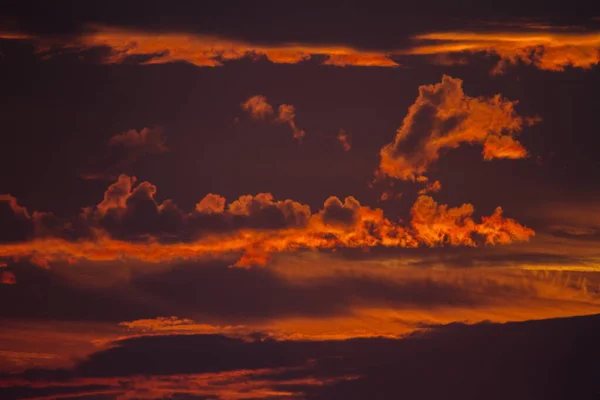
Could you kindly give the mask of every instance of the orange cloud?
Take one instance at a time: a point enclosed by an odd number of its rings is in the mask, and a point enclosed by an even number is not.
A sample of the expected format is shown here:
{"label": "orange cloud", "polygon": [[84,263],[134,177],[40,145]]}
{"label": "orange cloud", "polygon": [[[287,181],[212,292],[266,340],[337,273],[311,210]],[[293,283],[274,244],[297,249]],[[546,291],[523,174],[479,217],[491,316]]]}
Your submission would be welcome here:
{"label": "orange cloud", "polygon": [[418,194],[423,195],[429,193],[435,193],[440,191],[442,187],[441,183],[437,180],[432,183],[428,183],[425,188],[422,189],[418,191]]}
{"label": "orange cloud", "polygon": [[391,59],[389,53],[382,51],[370,51],[339,45],[315,45],[299,43],[288,43],[268,45],[252,43],[210,35],[187,33],[163,33],[97,26],[76,37],[62,40],[51,40],[6,32],[1,37],[13,39],[28,39],[37,41],[39,53],[51,54],[57,50],[61,52],[76,51],[100,47],[110,48],[110,54],[104,59],[104,63],[121,63],[133,57],[140,57],[142,64],[160,64],[174,62],[185,62],[202,67],[213,67],[222,66],[224,62],[246,58],[252,59],[265,58],[275,64],[295,64],[312,59],[315,56],[325,56],[323,64],[340,67],[350,66],[365,67],[397,67],[398,63]]}
{"label": "orange cloud", "polygon": [[277,123],[285,123],[289,125],[293,132],[294,139],[301,140],[307,133],[303,130],[298,128],[295,121],[295,108],[293,105],[285,104],[281,104],[278,109],[278,113],[276,117],[272,118],[274,115],[274,109],[268,102],[266,97],[262,95],[256,95],[251,97],[242,104],[242,109],[250,114],[253,119],[258,120],[262,119]]}
{"label": "orange cloud", "polygon": [[266,97],[262,95],[255,95],[246,100],[242,105],[242,109],[246,111],[250,114],[253,119],[266,119],[274,114],[273,108],[267,101]]}
{"label": "orange cloud", "polygon": [[503,73],[506,67],[520,62],[527,65],[531,65],[543,70],[558,71],[563,71],[569,66],[576,68],[588,69],[600,62],[600,33],[594,32],[551,32],[544,28],[544,32],[499,32],[495,33],[471,32],[440,32],[418,35],[414,39],[418,41],[430,41],[436,43],[415,46],[404,54],[423,55],[436,55],[466,52],[471,53],[481,52],[500,56],[500,61],[492,72],[496,74]]}
{"label": "orange cloud", "polygon": [[202,200],[196,204],[196,211],[201,213],[212,214],[221,214],[224,212],[226,200],[224,197],[215,194],[209,193]]}
{"label": "orange cloud", "polygon": [[341,144],[344,150],[345,151],[349,151],[351,148],[351,144],[349,140],[349,135],[345,130],[341,129],[340,130],[337,136],[337,139]]}
{"label": "orange cloud", "polygon": [[458,147],[464,144],[480,144],[484,146],[483,155],[486,160],[494,158],[524,158],[528,153],[512,135],[522,130],[523,125],[536,123],[540,119],[530,118],[525,119],[517,115],[514,107],[517,102],[507,100],[498,95],[489,98],[468,96],[463,92],[462,80],[443,75],[441,83],[430,85],[419,86],[419,95],[414,104],[410,106],[408,113],[397,133],[394,141],[381,149],[380,173],[395,178],[406,180],[417,180],[428,170],[429,166],[438,160],[442,151]]}
{"label": "orange cloud", "polygon": [[238,255],[243,255],[237,265],[245,267],[255,264],[265,264],[271,253],[294,251],[302,249],[329,249],[338,247],[365,248],[380,246],[395,247],[437,246],[445,244],[475,246],[473,235],[481,236],[489,244],[506,244],[512,241],[526,241],[535,233],[512,220],[503,218],[499,209],[492,216],[483,218],[480,225],[472,220],[473,206],[466,204],[456,208],[439,205],[427,196],[420,196],[413,207],[411,225],[407,227],[394,222],[385,217],[382,210],[361,205],[354,197],[346,197],[343,201],[334,196],[327,199],[322,209],[312,214],[309,206],[290,200],[276,201],[271,194],[244,195],[225,206],[225,198],[212,194],[204,198],[192,213],[183,213],[173,201],[167,200],[160,204],[155,201],[156,187],[148,182],[137,183],[136,178],[123,175],[108,187],[101,202],[94,207],[86,208],[77,220],[83,235],[76,240],[65,240],[63,233],[77,224],[70,222],[64,223],[66,228],[56,230],[54,236],[47,234],[29,241],[0,244],[0,258],[27,258],[44,267],[53,262],[78,260],[107,261],[123,259],[136,259],[148,262],[154,262]]}

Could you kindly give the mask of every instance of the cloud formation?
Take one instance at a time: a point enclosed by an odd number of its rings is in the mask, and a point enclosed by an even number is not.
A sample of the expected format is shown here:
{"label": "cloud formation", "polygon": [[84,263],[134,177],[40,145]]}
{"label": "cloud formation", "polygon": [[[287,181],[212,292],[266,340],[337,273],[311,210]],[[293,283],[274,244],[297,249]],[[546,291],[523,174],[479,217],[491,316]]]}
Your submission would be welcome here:
{"label": "cloud formation", "polygon": [[266,97],[262,95],[256,95],[251,97],[241,104],[242,109],[248,113],[253,120],[266,120],[273,123],[287,123],[292,130],[294,139],[301,140],[306,135],[305,131],[297,127],[295,120],[295,108],[293,105],[285,104],[281,104],[278,108],[278,112],[275,117],[274,109],[268,102]]}
{"label": "cloud formation", "polygon": [[435,193],[439,192],[442,188],[442,186],[439,180],[437,180],[431,183],[426,183],[426,186],[422,189],[418,191],[419,196],[420,195],[424,195],[428,193]]}
{"label": "cloud formation", "polygon": [[170,32],[156,32],[101,26],[95,26],[80,35],[60,40],[43,38],[7,32],[0,34],[0,37],[7,39],[28,39],[36,41],[39,52],[50,56],[56,53],[75,52],[96,48],[107,48],[111,51],[102,61],[106,63],[122,63],[135,60],[142,64],[159,64],[175,62],[185,62],[201,67],[218,67],[229,61],[247,58],[252,59],[264,58],[275,64],[296,64],[320,56],[324,57],[322,64],[339,67],[353,66],[362,67],[397,67],[398,65],[387,52],[364,50],[342,45],[326,45],[295,43],[287,43],[268,45],[247,42],[211,35]]}
{"label": "cloud formation", "polygon": [[[192,212],[183,212],[171,199],[159,203],[155,198],[157,187],[149,182],[138,182],[135,177],[123,175],[108,187],[101,202],[94,206],[85,208],[75,219],[58,223],[54,220],[29,217],[29,213],[12,198],[7,196],[10,216],[31,224],[34,218],[40,227],[35,231],[42,234],[21,236],[17,242],[6,241],[0,247],[0,257],[17,259],[25,257],[45,267],[51,262],[83,259],[101,261],[129,258],[152,262],[243,254],[238,267],[265,263],[271,253],[311,249],[390,247],[406,247],[450,245],[476,246],[476,235],[489,244],[504,244],[526,240],[535,233],[513,220],[502,217],[500,209],[477,224],[471,217],[474,207],[468,203],[456,208],[439,205],[427,196],[420,196],[413,206],[411,226],[404,226],[385,217],[381,209],[367,207],[351,196],[342,200],[335,196],[329,197],[320,211],[312,212],[309,206],[290,200],[275,200],[271,194],[244,195],[229,203],[221,196],[209,194],[199,202]],[[33,213],[38,216],[47,214]]]}
{"label": "cloud formation", "polygon": [[444,75],[441,82],[433,85],[423,85],[419,87],[419,96],[411,106],[399,129],[393,142],[383,147],[380,152],[381,159],[379,172],[390,177],[413,181],[424,175],[432,164],[438,160],[443,151],[459,147],[464,144],[478,144],[483,146],[483,158],[487,160],[498,158],[523,158],[527,156],[527,150],[512,136],[522,130],[523,126],[535,123],[540,119],[534,118],[525,118],[518,116],[514,108],[517,102],[504,99],[499,94],[489,98],[481,97],[471,97],[465,94],[462,87],[462,80]]}
{"label": "cloud formation", "polygon": [[[415,55],[437,55],[465,53],[483,53],[497,55],[501,59],[491,73],[495,74],[501,74],[510,66],[520,63],[533,66],[543,70],[556,71],[563,71],[568,67],[589,69],[600,61],[600,33],[594,32],[552,32],[545,28],[541,31],[534,32],[502,31],[494,33],[476,32],[435,32],[418,35],[413,39],[423,42],[435,42],[431,44],[425,44],[416,46],[404,53]],[[464,58],[459,58],[459,62],[463,62]]]}
{"label": "cloud formation", "polygon": [[115,135],[110,138],[108,142],[108,147],[104,156],[91,162],[89,166],[79,175],[86,179],[97,179],[102,178],[115,179],[119,174],[127,172],[136,161],[144,155],[164,153],[169,151],[166,142],[162,128],[158,127],[152,128],[144,128],[139,131],[132,129]]}

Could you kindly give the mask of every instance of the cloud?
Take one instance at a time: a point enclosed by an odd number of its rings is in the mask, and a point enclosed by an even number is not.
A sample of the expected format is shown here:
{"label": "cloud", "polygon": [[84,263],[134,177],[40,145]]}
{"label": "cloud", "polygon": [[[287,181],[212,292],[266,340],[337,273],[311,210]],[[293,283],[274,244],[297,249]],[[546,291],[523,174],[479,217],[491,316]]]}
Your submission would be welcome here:
{"label": "cloud", "polygon": [[535,234],[533,230],[523,226],[511,219],[502,218],[502,210],[499,206],[490,217],[482,217],[482,223],[476,224],[471,217],[474,211],[473,205],[467,204],[454,208],[449,208],[445,205],[438,205],[430,196],[420,196],[411,209],[412,219],[411,223],[421,241],[429,245],[436,245],[442,243],[449,243],[453,245],[475,246],[475,242],[472,238],[472,233],[475,232],[484,237],[487,244],[507,244],[513,242],[526,241]]}
{"label": "cloud", "polygon": [[326,45],[295,43],[287,43],[268,45],[241,41],[212,35],[170,32],[156,32],[101,26],[94,26],[77,36],[64,39],[49,39],[7,32],[2,33],[0,37],[10,39],[27,39],[36,41],[38,52],[47,56],[69,52],[76,52],[96,48],[109,48],[109,53],[102,61],[109,64],[126,62],[134,60],[144,64],[159,64],[175,62],[186,62],[199,67],[217,67],[234,60],[264,58],[275,64],[295,64],[309,60],[316,56],[325,56],[322,64],[339,67],[353,66],[360,67],[398,67],[398,63],[391,59],[387,52],[365,50],[337,44]]}
{"label": "cloud", "polygon": [[[131,338],[116,342],[111,348],[98,351],[72,368],[61,370],[40,369],[2,378],[0,384],[7,397],[63,398],[88,395],[119,396],[123,398],[184,398],[188,397],[233,399],[280,397],[326,399],[365,399],[375,392],[384,398],[395,398],[400,394],[412,398],[440,398],[457,399],[485,397],[491,399],[532,399],[593,398],[597,388],[597,373],[585,361],[600,354],[599,346],[594,335],[600,325],[598,316],[583,317],[501,324],[485,323],[472,326],[457,323],[444,326],[430,326],[428,332],[403,338],[383,338],[307,341],[244,340],[215,335],[180,335]],[[478,386],[458,384],[464,376],[469,376]]]}
{"label": "cloud", "polygon": [[568,67],[589,69],[600,61],[600,33],[594,32],[553,32],[546,29],[534,32],[502,31],[493,33],[483,32],[436,32],[423,34],[413,37],[417,41],[433,43],[416,46],[404,53],[414,55],[440,55],[458,53],[483,53],[497,55],[501,59],[491,73],[502,74],[509,66],[521,63],[533,66],[542,70],[557,71],[563,71]]}
{"label": "cloud", "polygon": [[170,151],[166,144],[166,140],[163,133],[163,129],[159,127],[153,128],[143,128],[139,132],[133,129],[115,135],[110,138],[108,142],[108,147],[104,156],[94,160],[79,174],[86,179],[115,179],[119,174],[127,172],[137,160],[146,155],[164,153]]}
{"label": "cloud", "polygon": [[471,97],[465,94],[462,87],[462,80],[444,75],[441,82],[433,85],[423,85],[419,87],[419,95],[410,108],[393,142],[383,147],[380,152],[381,157],[379,170],[382,175],[405,180],[416,180],[428,171],[429,167],[438,160],[442,152],[467,144],[483,144],[483,158],[487,160],[495,158],[522,158],[527,156],[527,151],[519,142],[514,139],[513,134],[520,132],[524,126],[536,123],[539,118],[523,118],[518,116],[514,108],[517,102],[508,100],[496,95],[490,98],[480,97]]}
{"label": "cloud", "polygon": [[442,188],[441,182],[437,180],[432,183],[427,183],[425,187],[417,192],[420,195],[424,195],[428,193],[435,193],[439,192]]}
{"label": "cloud", "polygon": [[345,130],[341,129],[340,130],[336,138],[341,144],[344,151],[349,151],[352,147],[350,142],[349,139],[349,135]]}
{"label": "cloud", "polygon": [[273,107],[268,103],[266,97],[262,95],[255,95],[246,100],[242,105],[242,109],[246,111],[250,114],[253,119],[266,119],[272,117],[274,113]]}
{"label": "cloud", "polygon": [[262,95],[255,95],[246,100],[241,106],[244,111],[248,112],[252,119],[259,120],[266,120],[275,123],[287,123],[292,130],[294,139],[301,140],[306,135],[305,131],[297,127],[295,120],[295,108],[293,105],[285,104],[281,104],[278,108],[278,112],[276,116],[274,114],[274,109],[268,102],[266,97]]}
{"label": "cloud", "polygon": [[[149,182],[138,182],[135,177],[122,175],[108,187],[101,202],[94,206],[85,208],[79,216],[44,230],[36,230],[43,233],[27,240],[28,236],[17,237],[17,242],[6,241],[0,247],[0,258],[28,258],[42,265],[61,260],[65,261],[81,259],[107,261],[128,258],[151,262],[242,254],[245,258],[240,265],[247,266],[251,263],[263,263],[269,258],[267,254],[308,249],[391,247],[416,247],[420,245],[434,246],[446,244],[475,246],[474,236],[480,236],[489,244],[507,244],[513,241],[526,241],[534,234],[532,230],[502,216],[499,208],[492,216],[483,218],[480,225],[472,221],[473,206],[467,203],[456,209],[435,203],[430,197],[420,196],[413,207],[411,226],[404,226],[385,217],[382,210],[361,205],[352,195],[342,200],[334,196],[328,198],[321,209],[313,213],[309,206],[290,200],[277,200],[269,193],[242,196],[226,205],[226,199],[212,193],[200,201],[192,212],[184,212],[171,199],[159,203],[155,198],[157,187]],[[28,223],[26,210],[17,206],[16,200],[10,197],[9,208]],[[9,237],[10,231],[3,234]]]}

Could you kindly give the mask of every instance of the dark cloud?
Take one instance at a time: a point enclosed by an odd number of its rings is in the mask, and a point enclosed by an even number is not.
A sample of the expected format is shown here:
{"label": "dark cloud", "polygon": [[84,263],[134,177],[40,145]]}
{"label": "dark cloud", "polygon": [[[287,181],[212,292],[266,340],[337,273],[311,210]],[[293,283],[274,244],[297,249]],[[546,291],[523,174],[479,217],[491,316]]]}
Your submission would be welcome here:
{"label": "dark cloud", "polygon": [[[559,399],[570,398],[593,399],[599,392],[597,371],[587,362],[600,356],[596,333],[600,326],[600,318],[595,316],[518,323],[465,325],[456,324],[435,328],[431,332],[402,339],[355,339],[339,341],[278,341],[268,340],[246,341],[215,335],[197,335],[144,337],[122,340],[114,347],[94,354],[70,370],[57,371],[45,370],[30,371],[8,378],[21,384],[4,385],[3,391],[16,399],[31,395],[70,393],[78,382],[93,378],[118,378],[118,382],[112,382],[111,389],[123,393],[136,388],[135,376],[144,375],[147,381],[159,376],[164,384],[173,379],[184,385],[187,374],[212,373],[252,369],[256,374],[246,376],[247,382],[266,381],[269,388],[289,389],[300,398],[319,399],[410,398],[485,399]],[[44,380],[43,390],[32,389],[32,384]],[[324,383],[319,385],[306,383],[310,378]],[[355,376],[349,380],[338,379],[345,376]],[[83,386],[82,392],[91,388]],[[98,386],[100,393],[105,388]],[[240,389],[232,385],[230,389]]]}
{"label": "dark cloud", "polygon": [[158,127],[152,128],[143,128],[139,132],[133,129],[114,135],[109,139],[107,149],[104,156],[91,161],[89,166],[85,167],[79,174],[85,179],[116,179],[121,173],[130,173],[135,163],[144,155],[164,153],[169,151],[163,132],[163,128]]}
{"label": "dark cloud", "polygon": [[2,222],[2,229],[0,229],[0,242],[24,241],[31,238],[34,233],[34,225],[30,215],[25,208],[19,205],[15,197],[8,195],[0,195],[0,219]]}

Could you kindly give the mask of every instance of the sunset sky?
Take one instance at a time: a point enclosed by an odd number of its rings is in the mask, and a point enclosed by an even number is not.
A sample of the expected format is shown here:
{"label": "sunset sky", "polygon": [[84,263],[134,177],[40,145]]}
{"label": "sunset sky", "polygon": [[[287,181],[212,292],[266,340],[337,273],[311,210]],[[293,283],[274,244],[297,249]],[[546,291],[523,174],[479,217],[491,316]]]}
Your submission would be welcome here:
{"label": "sunset sky", "polygon": [[9,1],[0,5],[0,126],[3,133],[0,184],[0,398],[53,399],[600,399],[600,159],[597,146],[600,76],[600,11],[542,12],[527,15],[501,10],[459,12],[458,4],[426,3],[414,8],[345,2],[159,2]]}

